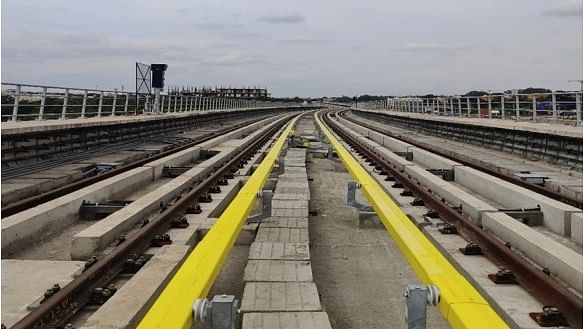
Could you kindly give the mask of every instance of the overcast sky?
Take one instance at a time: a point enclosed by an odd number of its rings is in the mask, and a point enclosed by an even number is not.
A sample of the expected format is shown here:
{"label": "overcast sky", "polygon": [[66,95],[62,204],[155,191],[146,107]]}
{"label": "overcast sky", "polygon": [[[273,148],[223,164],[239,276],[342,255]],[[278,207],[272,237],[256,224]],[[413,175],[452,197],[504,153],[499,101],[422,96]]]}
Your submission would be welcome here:
{"label": "overcast sky", "polygon": [[134,62],[167,63],[166,84],[195,85],[267,86],[274,96],[323,96],[365,94],[401,95],[435,93],[460,93],[472,90],[504,90],[531,86],[552,88],[577,89],[577,84],[566,81],[583,78],[583,1],[567,0],[416,0],[343,1],[337,0],[231,1],[61,0],[2,0],[2,81],[80,87],[134,90]]}

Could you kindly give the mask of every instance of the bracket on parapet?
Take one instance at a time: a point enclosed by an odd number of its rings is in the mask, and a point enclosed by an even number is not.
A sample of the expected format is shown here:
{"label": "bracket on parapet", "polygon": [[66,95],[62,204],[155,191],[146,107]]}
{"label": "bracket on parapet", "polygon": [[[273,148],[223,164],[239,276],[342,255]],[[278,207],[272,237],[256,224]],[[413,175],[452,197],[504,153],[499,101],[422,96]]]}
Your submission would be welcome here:
{"label": "bracket on parapet", "polygon": [[272,192],[269,190],[263,190],[258,192],[258,197],[262,198],[262,209],[261,213],[250,216],[247,221],[248,224],[253,223],[259,223],[263,220],[270,217],[272,214]]}
{"label": "bracket on parapet", "polygon": [[438,306],[440,299],[440,290],[434,285],[417,285],[419,284],[412,285],[408,284],[404,295],[406,298],[406,316],[405,320],[407,329],[426,329],[426,324],[427,306]]}
{"label": "bracket on parapet", "polygon": [[232,295],[222,294],[224,295],[215,295],[211,301],[207,299],[197,299],[192,306],[194,322],[209,323],[211,329],[232,329],[236,327],[239,313],[238,311],[239,301]]}
{"label": "bracket on parapet", "polygon": [[285,160],[284,156],[282,156],[278,158],[278,167],[277,172],[270,174],[269,178],[276,178],[281,175],[284,174],[285,168]]}
{"label": "bracket on parapet", "polygon": [[352,207],[356,208],[360,213],[374,213],[374,209],[370,205],[366,205],[359,203],[356,199],[356,192],[360,187],[359,183],[353,182],[348,182],[347,199],[347,204]]}
{"label": "bracket on parapet", "polygon": [[329,144],[327,151],[327,159],[332,160],[334,160],[333,153],[334,151],[332,146],[330,145]]}

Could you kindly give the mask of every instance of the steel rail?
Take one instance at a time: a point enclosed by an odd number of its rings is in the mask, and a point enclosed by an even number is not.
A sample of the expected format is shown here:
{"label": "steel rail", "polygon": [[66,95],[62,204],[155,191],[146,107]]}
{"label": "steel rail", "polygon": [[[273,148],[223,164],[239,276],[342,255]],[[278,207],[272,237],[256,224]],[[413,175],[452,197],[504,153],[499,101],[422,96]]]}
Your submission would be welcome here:
{"label": "steel rail", "polygon": [[460,163],[464,165],[483,172],[532,191],[578,208],[583,210],[583,201],[578,199],[572,198],[555,191],[551,190],[539,185],[533,184],[516,177],[504,173],[475,163],[453,155],[433,149],[420,143],[413,139],[394,134],[368,124],[361,123],[354,119],[347,116],[345,111],[340,115],[345,119],[357,124],[364,126],[377,132],[396,139],[413,145],[427,151]]}
{"label": "steel rail", "polygon": [[193,304],[195,300],[205,298],[248,217],[257,199],[258,193],[264,185],[271,172],[281,150],[298,117],[296,117],[280,135],[267,155],[230,204],[221,215],[203,239],[189,255],[136,328],[140,329],[169,328],[173,329],[184,328],[191,328],[193,319]]}
{"label": "steel rail", "polygon": [[553,305],[559,308],[568,320],[573,328],[582,328],[583,314],[583,301],[561,284],[538,268],[526,259],[506,246],[505,243],[473,223],[432,193],[379,156],[358,142],[356,138],[344,131],[327,116],[325,116],[325,122],[344,140],[393,176],[403,184],[404,188],[410,191],[424,202],[425,207],[437,211],[442,219],[457,227],[458,233],[467,240],[479,244],[484,255],[498,266],[510,269],[516,276],[519,285],[545,305]]}
{"label": "steel rail", "polygon": [[235,168],[237,164],[251,157],[251,154],[259,149],[261,145],[269,140],[272,135],[292,116],[288,116],[275,122],[254,141],[247,146],[239,153],[224,163],[221,167],[195,186],[193,186],[173,204],[169,206],[142,228],[128,233],[126,240],[93,265],[89,267],[76,278],[41,304],[14,325],[12,329],[37,329],[46,328],[55,324],[61,324],[63,315],[74,312],[83,306],[91,290],[96,287],[101,287],[115,277],[120,272],[127,257],[131,254],[140,254],[149,247],[153,236],[169,228],[173,219],[179,216],[201,195],[207,192],[213,184]]}
{"label": "steel rail", "polygon": [[1,208],[0,214],[1,218],[5,218],[19,212],[39,205],[93,184],[103,180],[123,173],[132,169],[140,167],[150,162],[160,159],[210,140],[214,138],[241,128],[264,119],[264,117],[254,121],[242,123],[203,135],[192,142],[160,153],[125,165],[94,176],[89,177],[67,184],[58,188],[11,203]]}

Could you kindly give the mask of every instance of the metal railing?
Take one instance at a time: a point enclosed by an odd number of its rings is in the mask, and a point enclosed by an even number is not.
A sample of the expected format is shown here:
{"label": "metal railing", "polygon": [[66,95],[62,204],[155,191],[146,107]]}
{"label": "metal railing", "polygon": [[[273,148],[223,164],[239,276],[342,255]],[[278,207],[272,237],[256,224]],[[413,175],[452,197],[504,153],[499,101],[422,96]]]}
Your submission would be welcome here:
{"label": "metal railing", "polygon": [[528,121],[554,123],[582,126],[583,91],[564,91],[560,92],[521,94],[517,93],[513,94],[489,94],[481,96],[464,96],[460,95],[450,96],[442,96],[429,98],[425,97],[398,97],[375,101],[358,103],[358,107],[370,109],[386,109],[399,112],[424,113],[432,115],[500,119],[510,119],[520,121]]}
{"label": "metal railing", "polygon": [[[1,103],[1,121],[19,121],[64,119],[149,114],[154,114],[154,95],[138,95],[133,92],[114,90],[104,90],[24,84],[2,82]],[[192,111],[201,111],[223,109],[246,108],[260,108],[286,105],[286,103],[232,98],[210,97],[195,95],[171,94],[161,94],[159,114]]]}

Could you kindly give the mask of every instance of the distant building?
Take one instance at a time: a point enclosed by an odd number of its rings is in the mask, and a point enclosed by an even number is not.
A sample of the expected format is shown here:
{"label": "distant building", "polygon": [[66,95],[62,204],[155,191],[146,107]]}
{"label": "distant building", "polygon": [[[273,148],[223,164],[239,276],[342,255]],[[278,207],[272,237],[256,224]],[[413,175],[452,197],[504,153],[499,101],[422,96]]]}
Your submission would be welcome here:
{"label": "distant building", "polygon": [[170,88],[168,92],[171,94],[177,94],[193,96],[214,97],[234,98],[249,99],[265,99],[271,95],[266,88],[243,88],[221,87],[210,88],[203,87],[201,88],[193,87],[187,88]]}

